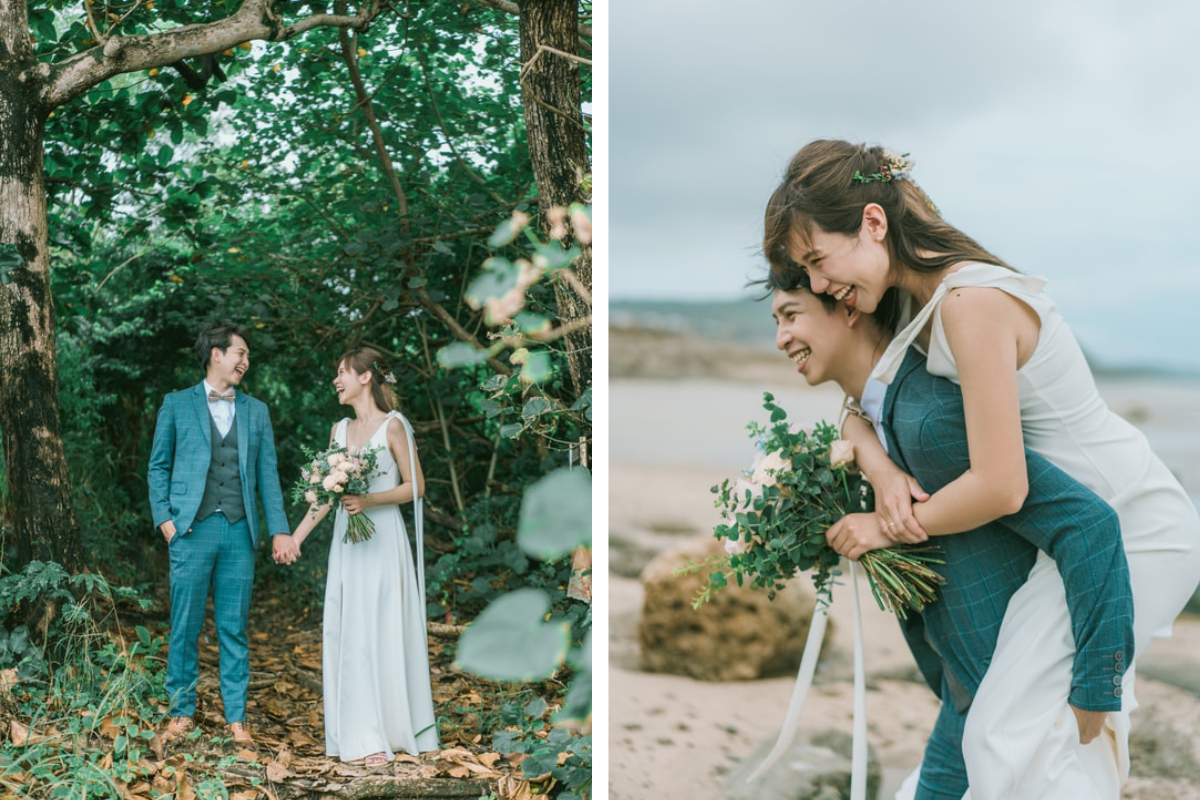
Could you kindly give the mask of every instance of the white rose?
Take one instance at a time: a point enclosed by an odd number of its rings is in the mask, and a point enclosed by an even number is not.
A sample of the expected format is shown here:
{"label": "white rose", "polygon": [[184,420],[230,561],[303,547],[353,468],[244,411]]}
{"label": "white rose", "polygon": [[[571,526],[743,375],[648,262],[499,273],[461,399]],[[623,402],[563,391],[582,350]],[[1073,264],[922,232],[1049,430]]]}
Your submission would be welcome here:
{"label": "white rose", "polygon": [[744,554],[747,550],[739,538],[729,538],[725,540],[724,549],[730,555]]}
{"label": "white rose", "polygon": [[317,496],[315,492],[310,490],[306,492],[304,496],[306,501],[314,505],[317,501]]}
{"label": "white rose", "polygon": [[337,485],[334,475],[331,474],[323,479],[322,484],[323,488],[329,491],[333,491],[335,486]]}

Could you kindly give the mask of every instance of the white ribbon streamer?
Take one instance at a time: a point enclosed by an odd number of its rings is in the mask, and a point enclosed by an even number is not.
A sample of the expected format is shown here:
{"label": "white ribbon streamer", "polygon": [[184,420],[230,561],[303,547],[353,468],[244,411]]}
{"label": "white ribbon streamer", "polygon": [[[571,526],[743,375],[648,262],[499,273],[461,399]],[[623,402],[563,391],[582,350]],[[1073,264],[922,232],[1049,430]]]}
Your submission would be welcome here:
{"label": "white ribbon streamer", "polygon": [[[828,608],[818,601],[810,626],[790,704],[776,743],[761,765],[749,777],[746,783],[751,783],[773,766],[792,744],[798,731],[800,719],[814,678],[815,670],[828,621]],[[861,610],[858,594],[857,565],[850,562],[851,584],[854,597],[854,707],[852,745],[851,787],[850,800],[865,800],[867,784],[867,727],[865,707],[865,678]]]}
{"label": "white ribbon streamer", "polygon": [[[421,494],[421,487],[418,481],[418,476],[414,434],[410,423],[400,412],[392,410],[388,415],[400,420],[404,426],[409,449],[410,463],[414,488],[413,498],[416,552],[415,562],[420,596],[423,603],[426,601],[425,588],[423,537],[423,498]],[[426,610],[422,608],[422,619],[428,623]]]}

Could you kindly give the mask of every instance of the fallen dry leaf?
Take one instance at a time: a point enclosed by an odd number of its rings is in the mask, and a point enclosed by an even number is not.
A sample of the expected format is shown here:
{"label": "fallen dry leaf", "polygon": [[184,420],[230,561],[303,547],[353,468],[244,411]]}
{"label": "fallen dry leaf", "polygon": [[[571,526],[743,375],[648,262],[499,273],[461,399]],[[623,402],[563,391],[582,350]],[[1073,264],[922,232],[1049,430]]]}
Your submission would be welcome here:
{"label": "fallen dry leaf", "polygon": [[278,783],[283,781],[294,774],[284,765],[277,761],[272,761],[267,765],[266,774],[268,780],[273,783]]}
{"label": "fallen dry leaf", "polygon": [[483,753],[478,755],[477,757],[480,762],[489,768],[494,766],[500,759],[502,755],[492,752],[494,753]]}
{"label": "fallen dry leaf", "polygon": [[176,773],[176,800],[195,800],[196,796],[194,791],[191,787],[186,772],[182,770]]}

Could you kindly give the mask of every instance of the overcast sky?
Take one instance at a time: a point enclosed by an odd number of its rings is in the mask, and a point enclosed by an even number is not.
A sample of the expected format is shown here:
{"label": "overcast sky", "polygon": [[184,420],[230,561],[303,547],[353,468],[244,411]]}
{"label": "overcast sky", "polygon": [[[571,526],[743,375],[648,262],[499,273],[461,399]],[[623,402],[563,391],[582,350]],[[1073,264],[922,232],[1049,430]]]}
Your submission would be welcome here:
{"label": "overcast sky", "polygon": [[791,155],[810,139],[833,137],[881,144],[915,158],[914,176],[950,221],[1021,271],[1041,275],[1084,345],[1107,363],[1200,368],[1200,120],[1200,3],[1190,0],[1138,3],[1101,0],[1018,0],[1014,2],[796,2],[792,0],[613,0],[610,9],[610,294],[613,299],[732,299],[745,295],[744,282],[766,269],[759,252],[762,209]]}

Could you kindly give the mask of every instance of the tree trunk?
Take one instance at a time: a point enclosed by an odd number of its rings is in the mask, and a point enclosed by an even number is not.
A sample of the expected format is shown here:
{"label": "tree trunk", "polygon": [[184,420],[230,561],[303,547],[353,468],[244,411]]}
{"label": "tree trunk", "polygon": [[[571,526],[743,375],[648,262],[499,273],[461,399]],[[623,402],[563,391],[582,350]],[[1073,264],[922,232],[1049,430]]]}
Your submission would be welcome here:
{"label": "tree trunk", "polygon": [[46,199],[43,178],[43,141],[48,110],[40,99],[41,89],[29,40],[25,2],[0,2],[0,419],[11,508],[19,564],[36,559],[57,561],[70,571],[80,564],[80,531],[72,503],[72,494],[60,431],[53,303],[50,288]]}
{"label": "tree trunk", "polygon": [[[525,118],[534,175],[538,190],[540,214],[543,228],[548,230],[547,213],[551,207],[591,202],[583,183],[590,168],[581,108],[580,63],[545,48],[573,55],[580,51],[578,5],[576,0],[521,0],[519,7],[520,48],[524,74],[522,82]],[[584,329],[565,337],[571,379],[578,395],[591,385],[591,330]],[[589,315],[590,302],[562,281],[555,281],[555,289],[560,318],[564,323]],[[589,242],[581,242],[583,254],[574,265],[576,274],[590,296],[591,289],[591,247]]]}

